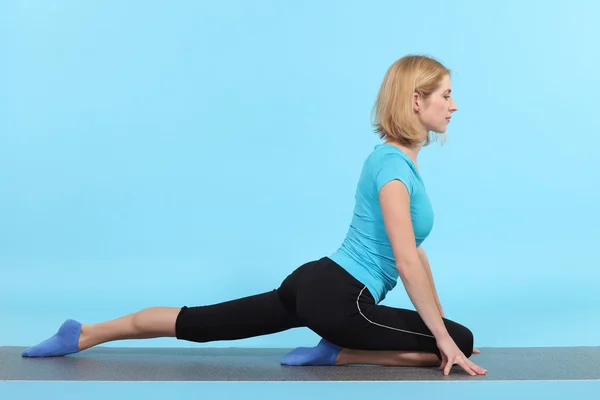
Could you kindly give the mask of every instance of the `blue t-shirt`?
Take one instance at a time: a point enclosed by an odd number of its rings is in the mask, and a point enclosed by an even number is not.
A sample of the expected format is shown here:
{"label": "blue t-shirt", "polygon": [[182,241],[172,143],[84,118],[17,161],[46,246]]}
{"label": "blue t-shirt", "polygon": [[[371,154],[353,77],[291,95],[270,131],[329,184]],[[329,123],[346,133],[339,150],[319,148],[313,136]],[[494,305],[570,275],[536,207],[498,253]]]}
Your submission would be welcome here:
{"label": "blue t-shirt", "polygon": [[434,218],[433,210],[423,182],[415,165],[409,157],[395,146],[387,144],[378,144],[365,161],[358,182],[355,197],[355,206],[350,226],[347,235],[340,248],[329,257],[367,287],[377,303],[383,300],[388,292],[396,286],[399,277],[391,245],[384,224],[379,198],[379,191],[387,182],[397,179],[404,183],[410,195],[410,211],[417,248],[425,240],[432,230]]}

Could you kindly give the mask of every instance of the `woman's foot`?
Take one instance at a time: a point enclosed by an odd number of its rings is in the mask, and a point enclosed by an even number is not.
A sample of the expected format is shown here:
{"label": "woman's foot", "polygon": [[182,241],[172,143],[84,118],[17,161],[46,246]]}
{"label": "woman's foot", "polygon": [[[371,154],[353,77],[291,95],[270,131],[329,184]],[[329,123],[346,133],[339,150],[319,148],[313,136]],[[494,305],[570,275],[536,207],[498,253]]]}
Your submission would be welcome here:
{"label": "woman's foot", "polygon": [[55,335],[35,346],[26,349],[22,354],[23,357],[51,357],[62,356],[75,353],[79,351],[78,345],[81,332],[81,323],[71,319],[67,319],[60,327],[58,331]]}
{"label": "woman's foot", "polygon": [[332,365],[336,365],[338,355],[342,348],[329,342],[322,338],[317,346],[309,348],[305,347],[299,347],[284,355],[281,361],[281,365],[296,366],[307,366],[311,365],[315,366]]}

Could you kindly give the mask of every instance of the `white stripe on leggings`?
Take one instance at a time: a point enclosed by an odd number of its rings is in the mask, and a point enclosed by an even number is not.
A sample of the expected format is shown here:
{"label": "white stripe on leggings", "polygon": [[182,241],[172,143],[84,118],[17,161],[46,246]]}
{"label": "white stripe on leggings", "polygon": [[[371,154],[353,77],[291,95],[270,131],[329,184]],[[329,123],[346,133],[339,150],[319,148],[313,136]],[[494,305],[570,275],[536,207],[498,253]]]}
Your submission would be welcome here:
{"label": "white stripe on leggings", "polygon": [[356,302],[359,313],[369,322],[372,324],[382,327],[402,332],[425,336],[428,337],[436,339],[435,338],[435,337],[431,335],[415,332],[413,332],[396,328],[391,327],[377,323],[376,323],[372,321],[364,315],[361,309],[359,304],[359,300],[363,292],[367,287],[365,286],[361,291],[358,296]]}

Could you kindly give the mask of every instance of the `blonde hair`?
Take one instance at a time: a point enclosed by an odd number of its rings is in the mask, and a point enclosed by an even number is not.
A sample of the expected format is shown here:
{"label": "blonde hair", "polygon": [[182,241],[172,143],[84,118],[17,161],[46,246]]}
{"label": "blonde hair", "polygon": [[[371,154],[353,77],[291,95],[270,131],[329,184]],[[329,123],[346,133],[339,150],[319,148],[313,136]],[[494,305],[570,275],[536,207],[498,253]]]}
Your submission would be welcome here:
{"label": "blonde hair", "polygon": [[[424,98],[430,96],[437,88],[446,75],[450,76],[450,71],[438,61],[428,56],[416,55],[408,55],[399,59],[390,66],[386,73],[373,108],[372,122],[381,139],[392,139],[404,145],[411,146],[422,143],[425,147],[433,141],[429,132],[424,142],[422,138],[418,118],[413,111],[412,102],[413,93],[418,93]],[[442,138],[442,145],[446,135],[441,134]]]}

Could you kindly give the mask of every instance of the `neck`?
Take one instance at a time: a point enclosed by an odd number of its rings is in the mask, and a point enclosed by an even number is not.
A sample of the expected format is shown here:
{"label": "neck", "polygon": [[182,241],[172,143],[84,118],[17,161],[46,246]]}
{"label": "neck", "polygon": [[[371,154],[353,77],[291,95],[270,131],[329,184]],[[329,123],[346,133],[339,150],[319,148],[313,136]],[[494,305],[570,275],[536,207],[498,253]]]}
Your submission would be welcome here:
{"label": "neck", "polygon": [[398,148],[406,154],[413,162],[418,169],[418,164],[417,160],[419,152],[423,146],[423,144],[421,143],[417,145],[413,146],[407,146],[396,142],[392,140],[389,140],[384,143],[391,145],[392,145]]}

